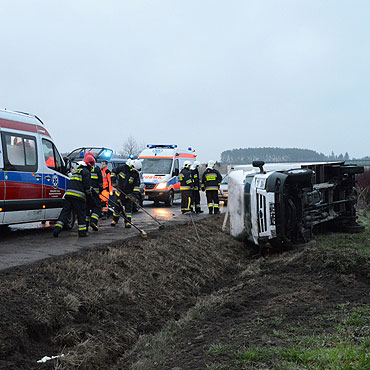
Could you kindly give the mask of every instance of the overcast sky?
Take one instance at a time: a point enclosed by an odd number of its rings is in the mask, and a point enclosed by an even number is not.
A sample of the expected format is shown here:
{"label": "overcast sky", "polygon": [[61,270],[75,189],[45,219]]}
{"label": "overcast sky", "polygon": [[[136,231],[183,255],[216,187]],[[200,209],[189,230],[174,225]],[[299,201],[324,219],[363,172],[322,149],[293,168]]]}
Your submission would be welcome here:
{"label": "overcast sky", "polygon": [[196,149],[200,160],[219,159],[222,151],[234,148],[271,146],[307,148],[328,154],[333,150],[336,154],[348,152],[351,157],[370,155],[370,21],[370,2],[355,0],[342,1],[318,0],[254,0],[130,0],[0,0],[0,107],[36,114],[45,122],[60,151],[65,152],[80,146],[106,146],[118,150],[129,135],[144,143],[172,143]]}

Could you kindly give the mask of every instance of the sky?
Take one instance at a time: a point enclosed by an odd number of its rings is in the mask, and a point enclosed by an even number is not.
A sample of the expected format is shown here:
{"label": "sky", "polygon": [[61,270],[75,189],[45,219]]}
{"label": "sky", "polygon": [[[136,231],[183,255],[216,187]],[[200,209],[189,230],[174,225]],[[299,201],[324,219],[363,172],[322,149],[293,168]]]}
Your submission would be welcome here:
{"label": "sky", "polygon": [[148,144],[176,144],[181,148],[194,147],[200,161],[219,160],[222,151],[235,148],[258,147],[290,147],[311,149],[325,154],[349,152],[350,157],[370,156],[370,21],[370,2],[358,0],[156,0],[59,0],[0,0],[0,107],[35,114],[43,120],[60,151],[67,152],[82,146],[104,146],[119,151],[127,138],[132,135],[138,142]]}

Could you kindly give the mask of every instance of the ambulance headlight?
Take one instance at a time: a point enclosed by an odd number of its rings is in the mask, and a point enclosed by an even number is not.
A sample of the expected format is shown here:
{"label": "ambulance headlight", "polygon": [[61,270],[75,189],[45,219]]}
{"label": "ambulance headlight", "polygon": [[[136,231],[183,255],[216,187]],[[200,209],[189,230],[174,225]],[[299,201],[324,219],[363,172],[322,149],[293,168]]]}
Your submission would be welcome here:
{"label": "ambulance headlight", "polygon": [[158,184],[156,188],[156,189],[161,190],[166,188],[167,187],[167,183],[166,182],[162,182]]}

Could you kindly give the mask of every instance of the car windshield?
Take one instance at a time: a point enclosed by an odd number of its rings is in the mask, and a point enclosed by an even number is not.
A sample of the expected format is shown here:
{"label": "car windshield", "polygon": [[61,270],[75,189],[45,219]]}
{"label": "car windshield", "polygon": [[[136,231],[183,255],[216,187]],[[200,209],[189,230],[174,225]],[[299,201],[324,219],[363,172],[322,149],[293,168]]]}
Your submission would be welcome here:
{"label": "car windshield", "polygon": [[169,174],[171,170],[172,163],[172,159],[154,158],[144,158],[142,162],[142,172],[145,173],[159,175],[165,174]]}

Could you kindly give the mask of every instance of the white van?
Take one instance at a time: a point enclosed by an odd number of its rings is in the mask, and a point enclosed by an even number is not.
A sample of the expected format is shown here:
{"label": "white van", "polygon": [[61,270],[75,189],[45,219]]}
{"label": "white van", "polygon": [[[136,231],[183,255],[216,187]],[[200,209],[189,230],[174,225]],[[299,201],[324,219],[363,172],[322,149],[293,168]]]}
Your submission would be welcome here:
{"label": "white van", "polygon": [[168,206],[172,206],[174,199],[180,198],[180,189],[179,172],[182,168],[185,161],[187,160],[192,163],[197,159],[191,147],[186,150],[181,150],[177,148],[177,145],[169,145],[159,144],[157,145],[147,145],[147,148],[140,153],[139,158],[142,162],[142,169],[143,179],[145,186],[145,199],[157,202],[162,201]]}
{"label": "white van", "polygon": [[69,179],[68,174],[70,164],[65,164],[43,122],[36,116],[26,113],[16,112],[0,109],[0,225],[5,225],[38,221],[55,220],[59,217],[62,206],[62,199],[67,188]]}

